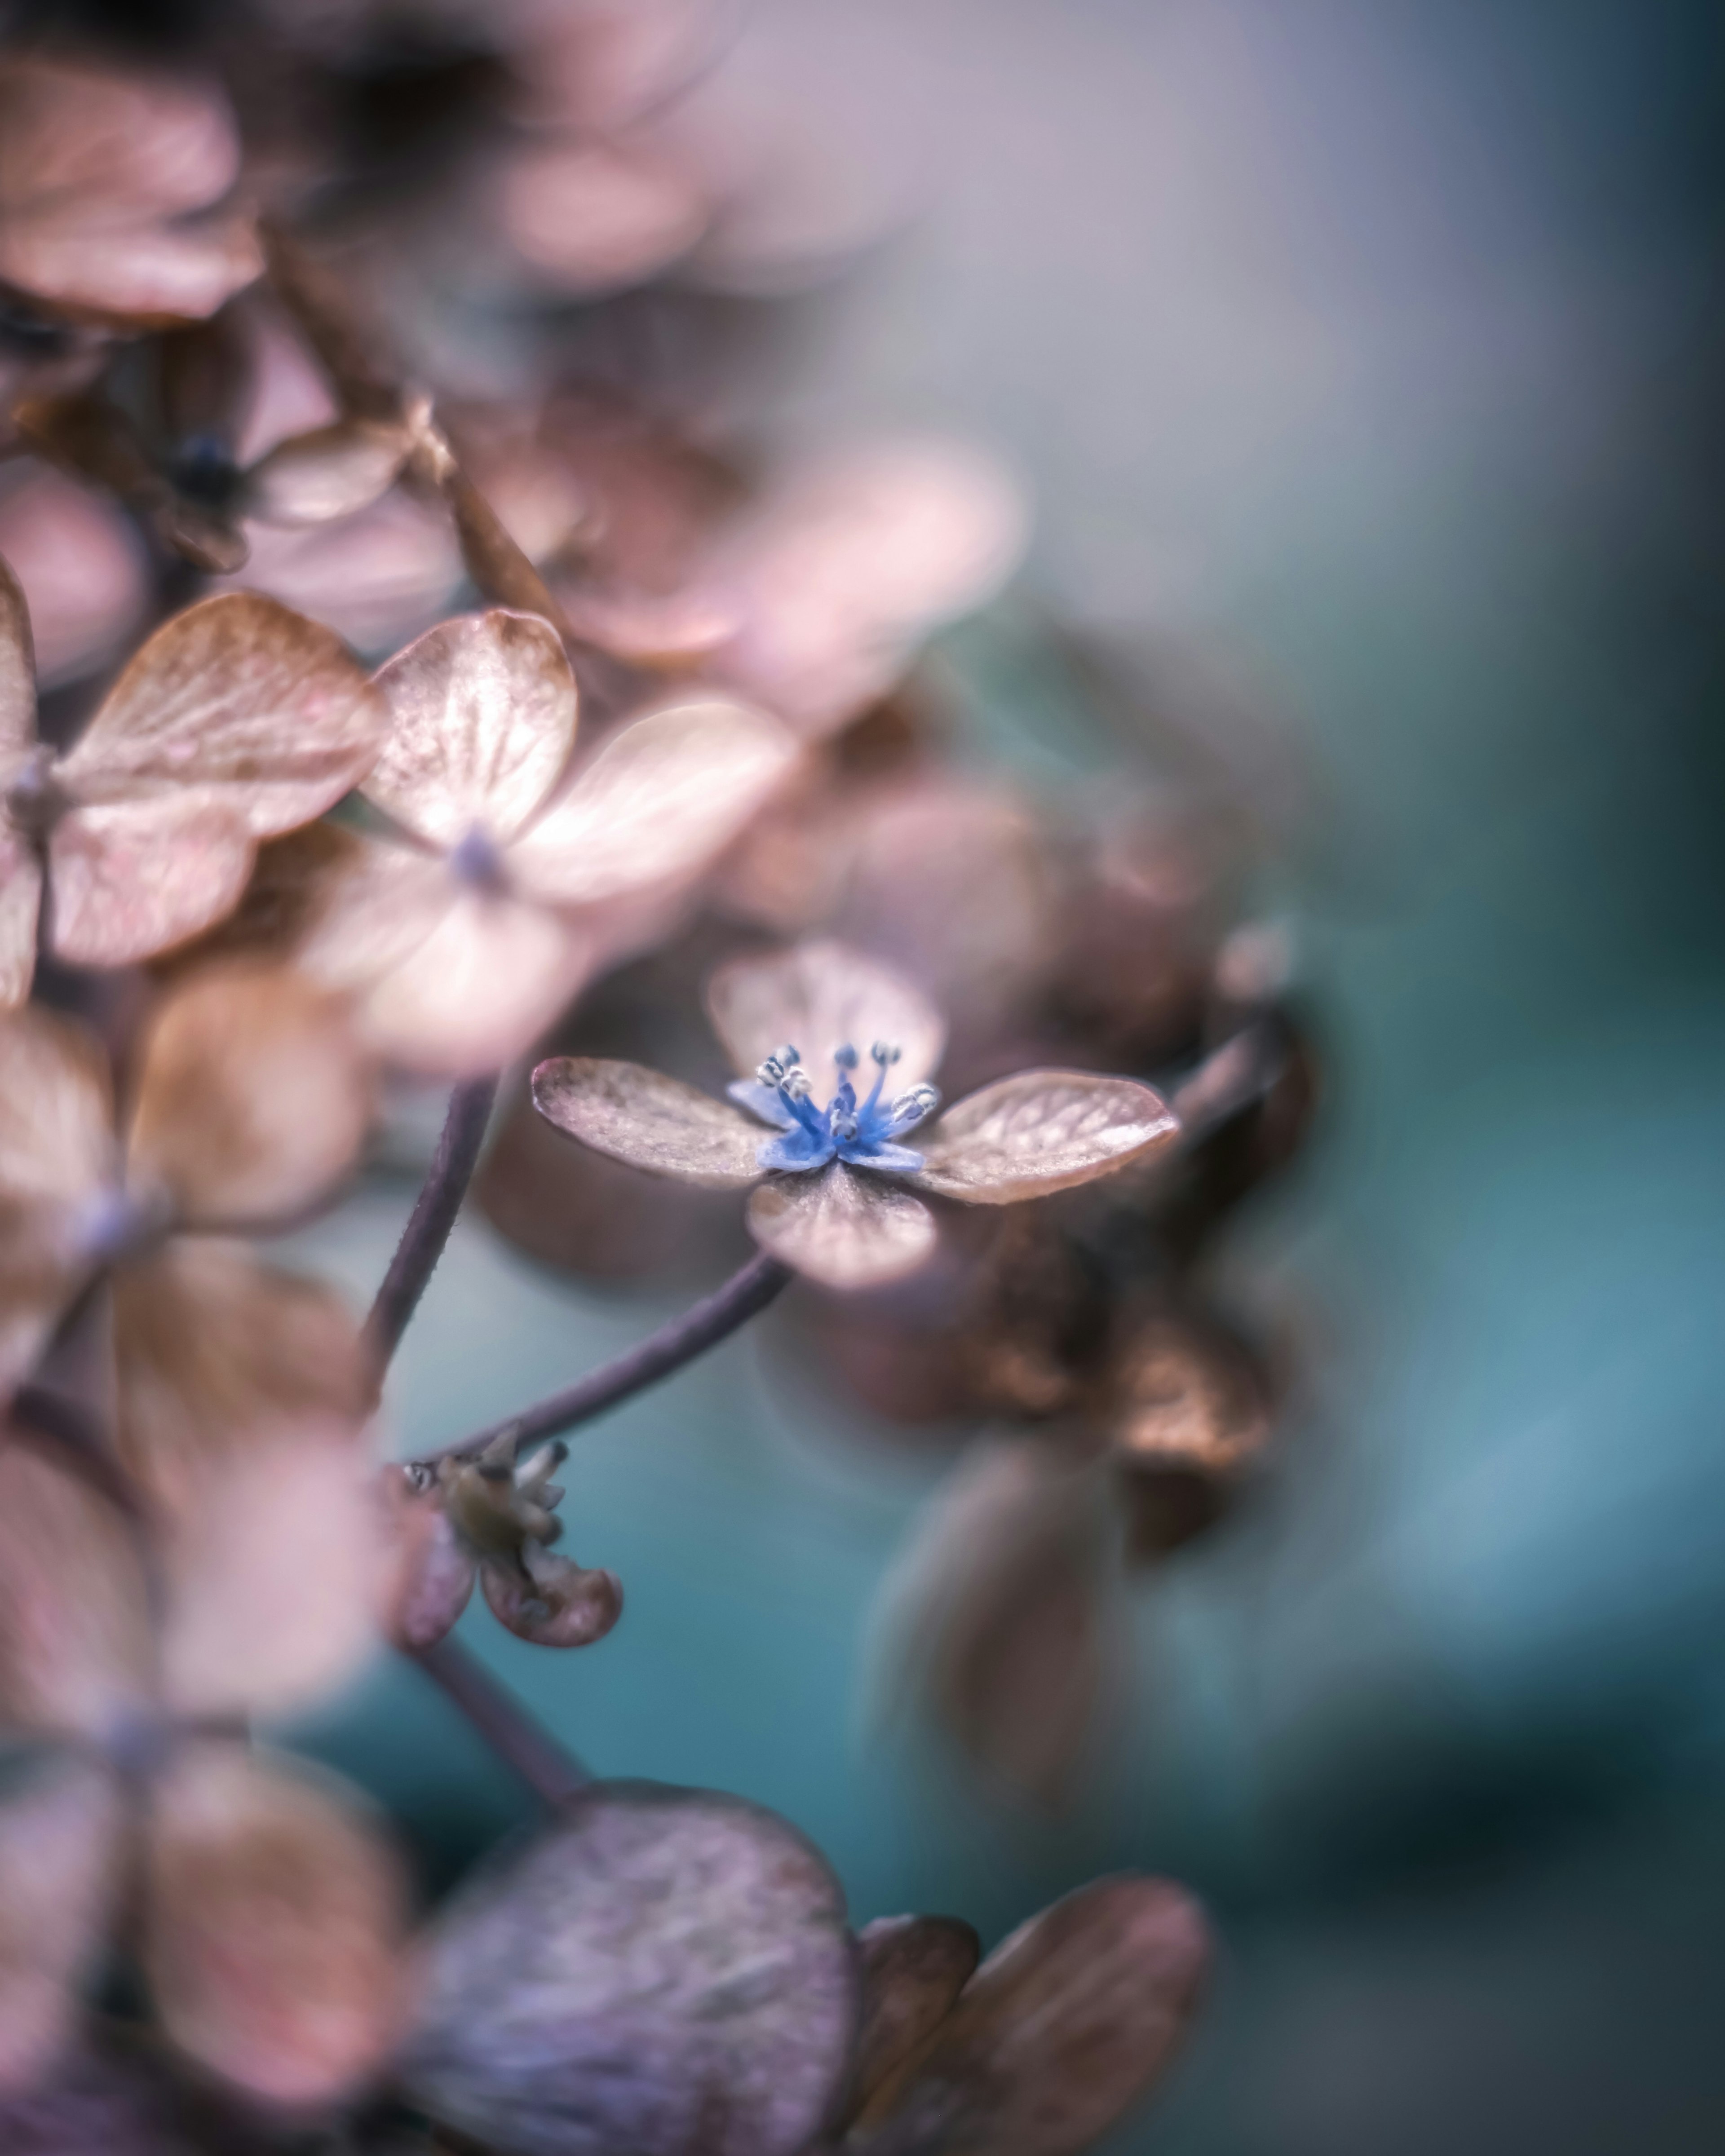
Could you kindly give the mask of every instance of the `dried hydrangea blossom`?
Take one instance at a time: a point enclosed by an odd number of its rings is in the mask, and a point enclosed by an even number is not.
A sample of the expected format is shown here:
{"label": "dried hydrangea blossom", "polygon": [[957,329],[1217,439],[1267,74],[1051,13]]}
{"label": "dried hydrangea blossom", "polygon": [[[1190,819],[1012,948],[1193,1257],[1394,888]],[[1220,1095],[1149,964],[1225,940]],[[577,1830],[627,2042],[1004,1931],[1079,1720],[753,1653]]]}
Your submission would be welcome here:
{"label": "dried hydrangea blossom", "polygon": [[441,623],[385,666],[375,678],[394,725],[363,792],[400,837],[347,834],[294,847],[269,873],[273,892],[259,936],[285,943],[309,974],[358,998],[359,1024],[379,1055],[410,1068],[456,1075],[496,1069],[526,1046],[624,930],[655,916],[728,842],[792,766],[796,746],[774,720],[737,701],[715,697],[655,709],[623,726],[560,792],[578,725],[576,685],[558,637],[539,617],[497,609]]}
{"label": "dried hydrangea blossom", "polygon": [[239,902],[259,840],[309,821],[332,804],[371,768],[387,726],[387,712],[364,675],[331,632],[255,593],[207,599],[167,622],[133,657],[73,747],[59,757],[37,741],[29,619],[18,583],[0,562],[0,1008],[16,1007],[29,993],[41,911],[54,954],[71,964],[111,968],[142,959],[200,932]]}
{"label": "dried hydrangea blossom", "polygon": [[490,1610],[506,1628],[532,1644],[565,1648],[592,1644],[613,1629],[623,1612],[623,1589],[614,1573],[584,1567],[551,1549],[563,1529],[555,1508],[564,1493],[549,1480],[567,1450],[559,1443],[518,1462],[512,1438],[506,1431],[475,1459],[448,1455],[435,1462],[385,1471],[400,1568],[392,1603],[391,1636],[412,1650],[429,1646],[449,1633],[466,1605],[477,1577]]}
{"label": "dried hydrangea blossom", "polygon": [[364,1419],[366,1390],[356,1329],[333,1295],[261,1265],[226,1237],[273,1229],[305,1214],[351,1170],[370,1122],[370,1081],[339,1008],[295,976],[234,965],[195,976],[162,1001],[140,1046],[134,1094],[123,1133],[117,1133],[106,1056],[81,1026],[33,1006],[0,1020],[0,1388],[8,1395],[28,1374],[60,1317],[92,1280],[113,1269],[120,1443],[128,1465],[161,1502],[176,1505],[213,1453],[307,1422],[349,1437]]}
{"label": "dried hydrangea blossom", "polygon": [[230,114],[212,90],[150,73],[90,67],[16,53],[0,59],[0,280],[54,315],[132,330],[207,316],[257,275],[262,264],[249,214],[218,207],[239,180],[241,149]]}
{"label": "dried hydrangea blossom", "polygon": [[351,1671],[370,1640],[377,1551],[357,1461],[326,1448],[274,1447],[206,1481],[197,1507],[149,1553],[106,1501],[9,1430],[0,1432],[0,1730],[26,1748],[27,1771],[0,1795],[0,2089],[36,2081],[74,2032],[78,1989],[98,1974],[106,1933],[124,1924],[169,2039],[202,2065],[254,2096],[292,2107],[343,2096],[375,2071],[396,2035],[403,2008],[403,1887],[393,1852],[354,1801],[318,1776],[215,1732],[235,1715],[301,1706]]}
{"label": "dried hydrangea blossom", "polygon": [[[948,1109],[923,1132],[940,1100],[927,1075],[937,1065],[945,1036],[941,1017],[916,989],[886,968],[839,943],[822,942],[723,968],[709,985],[709,1011],[741,1076],[726,1104],[639,1065],[590,1059],[556,1059],[538,1067],[532,1085],[538,1110],[570,1137],[636,1168],[715,1188],[754,1188],[747,1217],[755,1238],[787,1264],[835,1287],[863,1287],[913,1270],[933,1254],[937,1222],[918,1191],[978,1204],[1005,1204],[1086,1183],[1169,1142],[1178,1124],[1159,1095],[1137,1081],[1081,1072],[1026,1070],[987,1086]],[[834,1079],[824,1105],[799,1059],[798,1040],[833,1061]],[[858,1091],[859,1040],[867,1041],[873,1074],[865,1093]]]}

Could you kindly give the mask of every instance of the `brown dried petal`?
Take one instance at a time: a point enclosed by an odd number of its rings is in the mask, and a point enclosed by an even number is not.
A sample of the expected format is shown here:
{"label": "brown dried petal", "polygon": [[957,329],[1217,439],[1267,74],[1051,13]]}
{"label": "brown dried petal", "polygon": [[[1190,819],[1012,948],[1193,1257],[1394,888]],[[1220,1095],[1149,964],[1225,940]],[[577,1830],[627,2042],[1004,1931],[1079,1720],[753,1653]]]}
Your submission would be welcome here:
{"label": "brown dried petal", "polygon": [[284,526],[316,526],[358,513],[380,497],[396,480],[412,444],[405,427],[365,419],[345,418],[278,443],[246,474],[244,513],[262,521]]}
{"label": "brown dried petal", "polygon": [[855,2013],[855,1981],[841,1893],[819,1854],[774,1815],[737,1799],[635,1783],[584,1789],[554,1825],[511,1862],[482,1875],[458,1897],[432,1935],[427,1988],[400,2069],[412,2097],[437,2118],[526,2156],[794,2156],[823,2123],[845,2069]]}
{"label": "brown dried petal", "polygon": [[875,2091],[923,2041],[950,2010],[980,1959],[980,1940],[972,1926],[950,1917],[907,1916],[878,1919],[865,1927],[858,1936],[862,1971],[862,2010],[854,2057],[850,2103],[852,2116],[861,2110]]}
{"label": "brown dried petal", "polygon": [[714,699],[662,709],[635,720],[611,738],[562,799],[510,849],[510,867],[524,887],[550,903],[581,906],[697,875],[728,844],[790,768],[798,750],[782,726],[763,713],[729,700]]}
{"label": "brown dried petal", "polygon": [[1153,1312],[1132,1325],[1111,1360],[1108,1380],[1111,1405],[1111,1436],[1119,1455],[1132,1468],[1154,1471],[1188,1468],[1223,1476],[1237,1470],[1260,1450],[1271,1431],[1271,1406],[1266,1377],[1245,1343],[1217,1322],[1177,1308]]}
{"label": "brown dried petal", "polygon": [[578,1647],[594,1643],[613,1629],[623,1613],[623,1589],[615,1574],[608,1570],[584,1568],[573,1561],[529,1546],[522,1553],[529,1578],[495,1561],[481,1568],[480,1585],[490,1611],[510,1631],[533,1644],[557,1648]]}
{"label": "brown dried petal", "polygon": [[716,1188],[743,1188],[757,1181],[762,1172],[757,1158],[765,1132],[732,1105],[641,1065],[600,1059],[557,1058],[541,1064],[532,1075],[535,1106],[560,1131],[608,1157],[649,1173]]}
{"label": "brown dried petal", "polygon": [[49,842],[52,895],[49,922],[54,953],[66,963],[106,968],[136,963],[187,940],[234,910],[245,889],[256,845],[241,808],[197,788],[75,808],[56,821]]}
{"label": "brown dried petal", "polygon": [[33,843],[6,825],[0,823],[0,1010],[13,1010],[28,998],[33,978],[43,880],[39,862]]}
{"label": "brown dried petal", "polygon": [[1137,1081],[1083,1072],[1027,1071],[986,1086],[944,1112],[926,1137],[914,1140],[926,1163],[914,1180],[922,1187],[972,1204],[1007,1204],[1086,1183],[1174,1140],[1178,1121],[1158,1093]]}
{"label": "brown dried petal", "polygon": [[928,1209],[910,1194],[880,1176],[835,1162],[812,1173],[773,1176],[753,1192],[747,1212],[747,1226],[757,1242],[784,1263],[833,1288],[850,1289],[880,1285],[918,1268],[932,1255],[937,1238],[937,1224]]}
{"label": "brown dried petal", "polygon": [[136,1546],[114,1507],[87,1485],[56,1466],[14,1430],[0,1430],[0,1722],[29,1728],[102,1734],[147,1693],[151,1676],[148,1599]]}
{"label": "brown dried petal", "polygon": [[291,2107],[325,2102],[361,2086],[381,2063],[395,2035],[403,2008],[403,1887],[393,1853],[358,1810],[304,1769],[264,1763],[233,1743],[210,1743],[182,1750],[157,1789],[146,1843],[144,1964],[167,2034],[204,2066],[260,2098]]}
{"label": "brown dried petal", "polygon": [[95,1957],[112,1896],[120,1819],[119,1791],[107,1771],[89,1761],[59,1758],[0,1802],[0,2095],[13,2094],[34,2085],[64,2046],[75,2025],[76,1986]]}
{"label": "brown dried petal", "polygon": [[764,957],[736,960],[717,970],[708,984],[706,1000],[713,1024],[739,1073],[752,1076],[761,1060],[785,1044],[794,1044],[812,1069],[824,1062],[836,1045],[850,1042],[865,1055],[877,1040],[896,1045],[902,1055],[890,1074],[891,1084],[901,1089],[928,1078],[937,1066],[946,1040],[941,1015],[917,988],[889,968],[845,944],[823,940]]}
{"label": "brown dried petal", "polygon": [[393,1644],[411,1651],[429,1647],[445,1636],[459,1618],[471,1595],[476,1573],[475,1559],[456,1537],[437,1489],[417,1490],[400,1466],[385,1468],[380,1500],[391,1564],[384,1590],[383,1626]]}
{"label": "brown dried petal", "polygon": [[566,763],[577,727],[575,683],[560,640],[547,622],[535,615],[494,610],[440,623],[384,667],[375,679],[391,712],[389,736],[365,789],[370,798],[428,842],[449,849],[477,827],[499,843],[511,839],[542,803]]}
{"label": "brown dried petal", "polygon": [[171,1517],[182,1517],[198,1505],[201,1485],[214,1465],[233,1455],[303,1435],[353,1437],[368,1414],[367,1375],[357,1327],[340,1298],[324,1285],[260,1264],[244,1245],[203,1237],[180,1237],[147,1261],[122,1268],[113,1284],[118,1396],[116,1440],[127,1469]]}
{"label": "brown dried petal", "polygon": [[371,1081],[343,1005],[292,971],[231,961],[202,970],[170,993],[152,1018],[141,1053],[138,1096],[128,1138],[128,1176],[167,1187],[185,1219],[208,1227],[275,1222],[302,1212],[328,1193],[352,1168],[369,1125],[372,1105]]}
{"label": "brown dried petal", "polygon": [[530,148],[516,156],[501,177],[499,208],[504,228],[521,259],[551,285],[565,291],[589,295],[645,280],[692,247],[706,223],[706,206],[695,185],[669,165],[609,145],[576,141]]}
{"label": "brown dried petal", "polygon": [[275,835],[320,814],[367,775],[388,725],[387,708],[335,634],[260,593],[236,591],[200,602],[162,626],[135,656],[58,771],[62,783],[81,802],[145,798],[193,787],[208,790],[239,809],[254,838]]}
{"label": "brown dried petal", "polygon": [[13,758],[27,754],[36,741],[36,707],[34,665],[30,615],[21,585],[8,562],[0,558],[0,767],[8,784],[13,775]]}
{"label": "brown dried petal", "polygon": [[984,1963],[925,2050],[867,2108],[863,2123],[898,2156],[1071,2156],[1091,2146],[1158,2076],[1183,2035],[1196,2004],[1209,1953],[1209,1930],[1196,1902],[1173,1882],[1128,1875],[1101,1880],[1050,1906],[1013,1934]]}

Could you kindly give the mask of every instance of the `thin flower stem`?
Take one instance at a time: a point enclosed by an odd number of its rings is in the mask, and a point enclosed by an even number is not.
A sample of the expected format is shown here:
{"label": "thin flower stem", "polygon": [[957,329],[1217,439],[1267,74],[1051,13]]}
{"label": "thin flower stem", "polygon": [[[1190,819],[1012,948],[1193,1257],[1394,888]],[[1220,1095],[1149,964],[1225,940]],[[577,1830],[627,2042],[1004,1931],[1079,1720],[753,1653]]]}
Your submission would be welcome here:
{"label": "thin flower stem", "polygon": [[475,1167],[500,1082],[497,1074],[460,1083],[452,1090],[447,1114],[430,1168],[366,1322],[366,1337],[378,1378],[388,1365],[444,1249]]}
{"label": "thin flower stem", "polygon": [[475,1730],[546,1805],[553,1809],[567,1802],[592,1779],[582,1764],[556,1742],[462,1643],[451,1634],[430,1646],[410,1651],[408,1656],[429,1676]]}
{"label": "thin flower stem", "polygon": [[475,1455],[501,1437],[513,1437],[516,1454],[588,1420],[680,1369],[732,1333],[773,1301],[793,1277],[790,1270],[765,1252],[757,1254],[718,1290],[663,1326],[631,1349],[561,1391],[498,1424],[424,1457],[427,1462],[444,1456]]}

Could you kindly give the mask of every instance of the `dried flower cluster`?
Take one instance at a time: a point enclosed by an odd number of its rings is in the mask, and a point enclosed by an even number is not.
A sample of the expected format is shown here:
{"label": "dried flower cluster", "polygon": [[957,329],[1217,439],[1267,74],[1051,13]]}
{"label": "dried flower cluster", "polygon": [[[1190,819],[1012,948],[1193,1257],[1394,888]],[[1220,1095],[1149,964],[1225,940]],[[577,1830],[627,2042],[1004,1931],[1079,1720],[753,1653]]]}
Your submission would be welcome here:
{"label": "dried flower cluster", "polygon": [[[1274,1388],[1200,1282],[1229,1208],[1298,1144],[1312,1088],[1273,937],[1237,923],[1255,839],[1227,788],[1162,771],[1127,803],[1023,798],[947,752],[963,675],[929,647],[1011,574],[1026,523],[1014,485],[973,449],[898,440],[757,470],[705,410],[741,310],[762,337],[870,224],[842,187],[825,194],[703,91],[724,33],[719,0],[374,9],[363,0],[250,0],[212,42],[141,64],[24,40],[0,52],[0,2146],[33,2156],[330,2147],[526,2156],[1065,2156],[1091,2144],[1158,2074],[1195,2006],[1209,1947],[1196,1903],[1168,1881],[1121,1876],[1069,1894],[988,1954],[956,1919],[898,1917],[852,1930],[831,1870],[786,1822],[732,1797],[585,1778],[463,1652],[452,1630],[473,1599],[537,1645],[584,1648],[619,1625],[623,1585],[560,1548],[562,1433],[686,1364],[800,1281],[779,1337],[896,1420],[999,1432],[967,1455],[884,1613],[893,1703],[923,1699],[985,1768],[1045,1797],[1081,1763],[1109,1653],[1105,1603],[1122,1555],[1161,1553],[1213,1520],[1270,1432]],[[383,1382],[508,1089],[477,1194],[501,1230],[550,1263],[599,1275],[737,1261],[731,1277],[629,1354],[442,1453],[388,1465]],[[427,1917],[389,1827],[355,1791],[254,1741],[252,1721],[323,1697],[382,1645],[417,1659],[545,1799],[546,1823]],[[451,1085],[444,1138],[369,1317],[252,1247],[341,1202],[407,1080]],[[1045,654],[1106,701],[1081,653]],[[419,14],[411,69],[387,33]]]}

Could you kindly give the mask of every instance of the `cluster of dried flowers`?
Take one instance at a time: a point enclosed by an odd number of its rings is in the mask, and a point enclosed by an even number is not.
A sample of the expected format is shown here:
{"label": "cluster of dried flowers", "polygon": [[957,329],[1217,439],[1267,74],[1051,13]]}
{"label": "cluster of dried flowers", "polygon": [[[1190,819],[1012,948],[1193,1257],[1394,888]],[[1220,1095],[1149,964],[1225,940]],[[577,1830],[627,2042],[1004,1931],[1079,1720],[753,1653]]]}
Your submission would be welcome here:
{"label": "cluster of dried flowers", "polygon": [[[665,2156],[1060,2156],[1089,2145],[1157,2076],[1194,2008],[1208,1946],[1194,1902],[1166,1881],[1109,1878],[1049,1907],[986,1958],[963,1922],[898,1917],[852,1932],[830,1870],[784,1821],[731,1797],[583,1778],[465,1658],[449,1635],[474,1593],[526,1640],[583,1647],[619,1623],[622,1587],[559,1549],[561,1433],[689,1362],[803,1278],[785,1332],[890,1417],[947,1429],[1010,1424],[972,1452],[896,1592],[901,1697],[923,1696],[987,1769],[1046,1794],[1081,1757],[1108,1656],[1104,1606],[1118,1558],[1165,1550],[1215,1518],[1271,1427],[1271,1385],[1199,1287],[1218,1225],[1301,1137],[1312,1089],[1272,938],[1235,927],[1250,841],[1209,783],[1168,780],[1121,810],[1038,803],[957,765],[929,635],[999,587],[1024,533],[1015,490],[974,451],[900,441],[762,475],[696,422],[728,341],[855,236],[853,198],[790,188],[756,127],[721,126],[700,98],[727,11],[711,0],[425,7],[408,65],[396,8],[254,0],[212,42],[148,64],[28,44],[0,51],[0,2146],[33,2156],[303,2148]],[[380,1466],[382,1378],[462,1202],[502,1085],[501,1128],[475,1187],[491,1222],[548,1264],[611,1275],[737,1260],[726,1283],[629,1355],[438,1455]],[[251,1723],[326,1694],[382,1640],[421,1661],[547,1799],[547,1824],[426,1918],[388,1827],[352,1790],[254,1740]],[[369,1318],[252,1247],[339,1200],[408,1080],[452,1086],[439,1149]],[[511,356],[488,379],[459,328],[477,318]]]}

